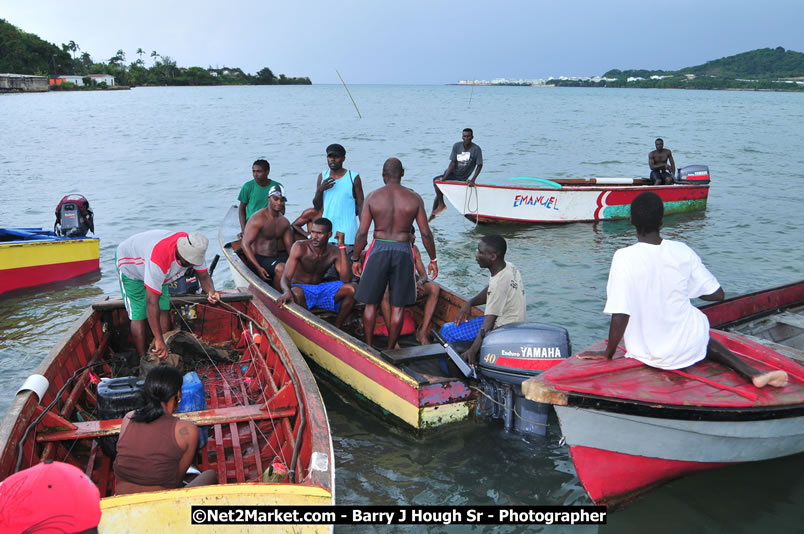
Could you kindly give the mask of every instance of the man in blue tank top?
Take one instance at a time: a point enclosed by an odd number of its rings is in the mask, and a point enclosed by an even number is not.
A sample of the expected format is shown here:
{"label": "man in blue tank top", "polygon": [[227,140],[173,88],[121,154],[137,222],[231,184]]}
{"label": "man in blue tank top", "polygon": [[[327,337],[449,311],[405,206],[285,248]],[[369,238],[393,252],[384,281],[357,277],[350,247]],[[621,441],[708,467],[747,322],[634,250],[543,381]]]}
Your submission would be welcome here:
{"label": "man in blue tank top", "polygon": [[[343,168],[346,152],[343,146],[336,143],[328,146],[326,150],[328,169],[318,175],[313,205],[317,209],[323,209],[322,217],[329,219],[332,223],[332,236],[341,231],[344,235],[344,242],[347,247],[346,252],[350,258],[353,250],[358,226],[357,217],[362,209],[364,196],[361,180],[359,173]],[[329,240],[330,243],[337,243],[334,237]]]}

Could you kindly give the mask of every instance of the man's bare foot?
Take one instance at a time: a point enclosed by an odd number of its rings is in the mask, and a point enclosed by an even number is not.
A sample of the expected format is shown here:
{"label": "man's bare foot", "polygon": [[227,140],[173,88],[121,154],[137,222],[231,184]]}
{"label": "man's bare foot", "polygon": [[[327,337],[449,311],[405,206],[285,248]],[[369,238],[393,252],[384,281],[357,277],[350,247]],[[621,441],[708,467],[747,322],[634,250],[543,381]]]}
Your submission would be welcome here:
{"label": "man's bare foot", "polygon": [[433,210],[429,218],[428,217],[428,222],[432,222],[437,215],[442,212],[446,209],[446,205],[442,203],[441,203]]}
{"label": "man's bare foot", "polygon": [[768,385],[775,387],[785,387],[788,382],[788,375],[785,371],[779,370],[775,370],[753,377],[752,381],[755,386],[759,388],[762,388]]}

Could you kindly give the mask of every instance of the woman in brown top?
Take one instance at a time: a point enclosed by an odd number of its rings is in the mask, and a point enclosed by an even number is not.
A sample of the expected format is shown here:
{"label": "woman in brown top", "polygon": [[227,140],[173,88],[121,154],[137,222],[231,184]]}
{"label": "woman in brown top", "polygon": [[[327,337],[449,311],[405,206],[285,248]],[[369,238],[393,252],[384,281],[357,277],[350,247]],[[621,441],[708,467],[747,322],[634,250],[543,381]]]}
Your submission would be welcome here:
{"label": "woman in brown top", "polygon": [[[195,456],[198,444],[199,430],[193,423],[181,420],[173,416],[181,398],[182,377],[178,369],[165,365],[153,368],[147,375],[144,386],[145,406],[126,415],[122,422],[114,468],[117,495],[180,488],[184,477]],[[189,483],[186,487],[213,484],[217,482],[217,473],[213,470],[207,470]]]}

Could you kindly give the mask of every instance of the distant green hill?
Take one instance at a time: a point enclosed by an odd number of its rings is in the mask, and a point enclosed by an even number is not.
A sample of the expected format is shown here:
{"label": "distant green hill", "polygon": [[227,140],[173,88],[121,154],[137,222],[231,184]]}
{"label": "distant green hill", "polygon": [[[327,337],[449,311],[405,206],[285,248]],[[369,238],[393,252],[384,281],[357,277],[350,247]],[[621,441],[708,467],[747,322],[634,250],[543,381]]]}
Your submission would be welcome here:
{"label": "distant green hill", "polygon": [[688,74],[720,78],[737,79],[768,80],[776,80],[785,78],[804,77],[804,53],[788,50],[778,47],[774,49],[768,48],[755,50],[707,62],[701,65],[686,68],[676,71],[653,70],[639,69],[623,70],[613,69],[603,75],[608,78],[623,78],[634,77],[649,78],[653,76],[683,76]]}
{"label": "distant green hill", "polygon": [[55,45],[47,42],[32,34],[24,32],[3,19],[0,19],[0,73],[6,73],[46,75],[57,69],[59,74],[73,74],[73,60],[68,53]]}
{"label": "distant green hill", "polygon": [[710,61],[702,65],[685,68],[678,72],[682,74],[694,74],[698,76],[704,75],[728,78],[775,79],[798,77],[804,76],[804,53],[788,50],[781,47],[773,49],[768,48],[755,50],[716,60]]}

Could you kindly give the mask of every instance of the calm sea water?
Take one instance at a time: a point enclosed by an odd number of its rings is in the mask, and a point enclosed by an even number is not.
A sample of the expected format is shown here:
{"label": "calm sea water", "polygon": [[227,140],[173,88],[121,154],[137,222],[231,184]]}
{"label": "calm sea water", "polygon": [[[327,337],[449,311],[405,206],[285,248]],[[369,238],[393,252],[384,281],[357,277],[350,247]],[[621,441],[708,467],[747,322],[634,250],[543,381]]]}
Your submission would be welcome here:
{"label": "calm sea water", "polygon": [[[76,283],[32,291],[0,300],[0,413],[6,410],[15,391],[80,313],[100,295],[118,293],[112,257],[119,241],[136,232],[157,227],[206,231],[216,254],[218,225],[249,175],[252,161],[264,157],[272,163],[271,176],[288,186],[288,217],[311,205],[316,175],[325,168],[324,148],[337,141],[347,148],[346,166],[360,172],[367,192],[381,185],[380,170],[386,157],[399,156],[406,168],[405,183],[421,193],[429,210],[433,198],[431,178],[445,170],[450,149],[465,126],[473,127],[486,162],[479,181],[506,183],[510,177],[644,176],[655,136],[662,136],[679,164],[709,164],[713,178],[707,212],[667,217],[663,235],[690,243],[731,295],[802,279],[804,153],[801,149],[804,95],[779,93],[495,87],[351,86],[362,120],[341,86],[303,87],[139,88],[131,91],[0,96],[0,226],[44,226],[53,224],[53,208],[64,194],[78,192],[90,198],[101,243],[101,275]],[[417,441],[369,416],[333,390],[323,387],[334,435],[337,471],[337,501],[344,504],[588,504],[555,424],[544,440],[507,434],[496,424],[475,424]],[[508,260],[520,266],[526,280],[529,318],[568,327],[575,349],[607,336],[607,317],[602,314],[608,268],[614,250],[635,241],[628,222],[518,227],[476,227],[449,208],[433,224],[442,283],[467,295],[475,294],[486,279],[472,256],[479,236],[498,232],[509,240]],[[694,475],[660,488],[612,515],[603,531],[800,531],[804,516],[804,456],[799,456]],[[502,531],[595,532],[598,527],[518,527]],[[214,275],[217,287],[234,287],[224,261]]]}

